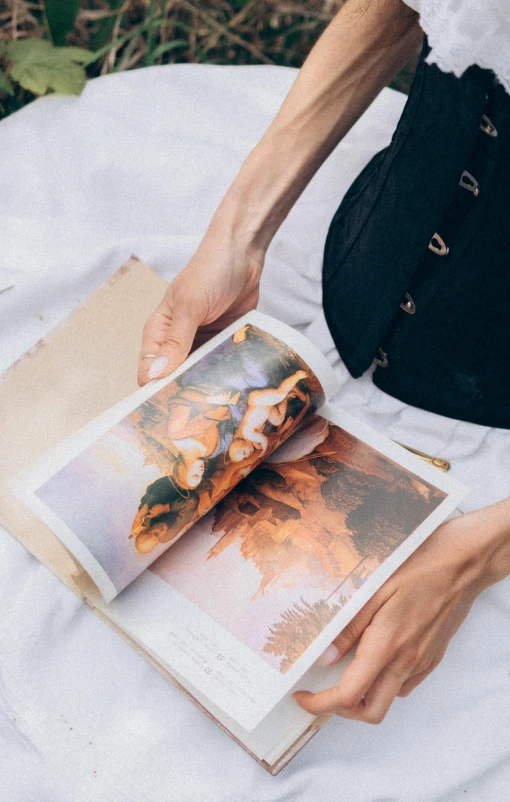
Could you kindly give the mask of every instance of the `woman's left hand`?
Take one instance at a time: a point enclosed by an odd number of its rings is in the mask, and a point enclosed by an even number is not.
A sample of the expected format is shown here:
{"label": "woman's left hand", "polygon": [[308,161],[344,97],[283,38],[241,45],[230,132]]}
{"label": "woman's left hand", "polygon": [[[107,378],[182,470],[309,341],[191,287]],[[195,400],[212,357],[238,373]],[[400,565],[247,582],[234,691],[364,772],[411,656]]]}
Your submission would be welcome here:
{"label": "woman's left hand", "polygon": [[510,573],[510,498],[488,508],[461,516],[441,525],[386,582],[353,619],[323,655],[322,662],[328,664],[336,662],[359,640],[354,660],[342,676],[337,686],[314,694],[306,691],[294,692],[294,699],[311,714],[335,713],[346,718],[356,719],[375,724],[382,721],[396,696],[406,696],[429,675],[441,660],[452,637],[468,613],[474,601],[482,590]]}

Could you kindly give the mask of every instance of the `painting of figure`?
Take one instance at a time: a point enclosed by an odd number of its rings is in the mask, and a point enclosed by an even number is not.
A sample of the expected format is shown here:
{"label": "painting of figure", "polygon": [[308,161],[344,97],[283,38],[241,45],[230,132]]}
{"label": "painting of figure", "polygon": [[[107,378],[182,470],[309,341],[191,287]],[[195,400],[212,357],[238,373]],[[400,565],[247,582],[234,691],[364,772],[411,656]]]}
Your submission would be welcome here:
{"label": "painting of figure", "polygon": [[36,491],[41,500],[77,535],[104,569],[117,588],[124,587],[211,508],[259,463],[270,455],[324,400],[323,390],[311,368],[283,341],[251,324],[243,326],[151,396],[71,461]]}
{"label": "painting of figure", "polygon": [[259,462],[282,442],[322,400],[322,390],[312,371],[293,351],[270,335],[249,324],[237,331],[227,342],[180,376],[127,417],[135,425],[147,453],[158,452],[165,475],[157,481],[157,488],[148,486],[134,518],[129,536],[140,553],[144,554],[173,537],[177,537],[196,520],[202,516]]}

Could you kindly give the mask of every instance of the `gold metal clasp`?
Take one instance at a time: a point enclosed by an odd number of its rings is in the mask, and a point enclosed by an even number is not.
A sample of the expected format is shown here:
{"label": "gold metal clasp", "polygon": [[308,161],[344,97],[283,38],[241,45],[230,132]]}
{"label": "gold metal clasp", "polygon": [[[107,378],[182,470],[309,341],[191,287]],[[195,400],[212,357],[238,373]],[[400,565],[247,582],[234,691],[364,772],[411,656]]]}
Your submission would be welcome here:
{"label": "gold metal clasp", "polygon": [[422,459],[440,470],[446,472],[450,470],[451,466],[450,462],[442,458],[433,456],[425,453],[414,448],[399,442],[395,441],[399,445]]}

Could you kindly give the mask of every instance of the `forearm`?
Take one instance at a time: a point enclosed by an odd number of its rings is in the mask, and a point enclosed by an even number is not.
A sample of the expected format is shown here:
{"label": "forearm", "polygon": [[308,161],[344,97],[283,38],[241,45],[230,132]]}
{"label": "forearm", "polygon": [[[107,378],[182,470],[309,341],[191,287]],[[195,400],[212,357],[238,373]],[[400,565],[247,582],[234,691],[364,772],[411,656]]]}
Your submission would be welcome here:
{"label": "forearm", "polygon": [[231,235],[237,241],[263,253],[295,202],[323,162],[380,91],[415,52],[422,36],[416,17],[400,0],[349,0],[334,18],[310,52],[279,112],[262,139],[249,155],[216,212],[211,223],[212,228]]}

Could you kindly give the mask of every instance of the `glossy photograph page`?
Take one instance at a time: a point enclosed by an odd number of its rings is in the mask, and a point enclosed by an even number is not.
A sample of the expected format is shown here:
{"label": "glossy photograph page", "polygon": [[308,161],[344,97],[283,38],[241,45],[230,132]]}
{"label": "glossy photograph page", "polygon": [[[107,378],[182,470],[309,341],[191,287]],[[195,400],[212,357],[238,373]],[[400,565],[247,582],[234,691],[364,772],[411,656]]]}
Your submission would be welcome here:
{"label": "glossy photograph page", "polygon": [[15,477],[11,485],[17,496],[33,510],[55,533],[92,578],[106,603],[116,596],[225,496],[231,489],[291,435],[336,390],[333,372],[323,355],[299,333],[254,310],[195,352],[173,375],[147,385],[64,442],[22,474]]}

